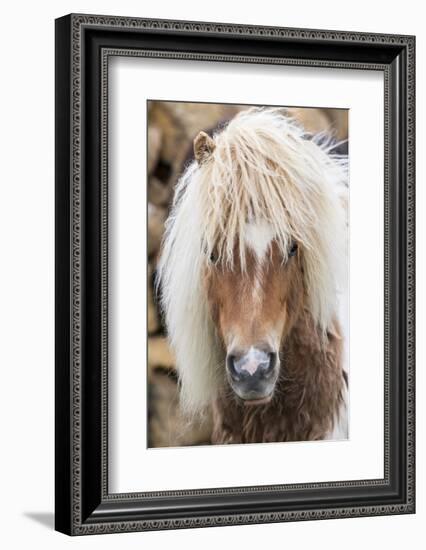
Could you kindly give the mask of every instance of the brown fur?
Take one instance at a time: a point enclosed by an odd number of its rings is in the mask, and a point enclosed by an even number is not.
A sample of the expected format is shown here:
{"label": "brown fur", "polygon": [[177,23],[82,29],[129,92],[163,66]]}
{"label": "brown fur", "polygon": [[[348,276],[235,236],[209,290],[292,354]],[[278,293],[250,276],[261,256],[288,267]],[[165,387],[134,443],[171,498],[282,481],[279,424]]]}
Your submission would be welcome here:
{"label": "brown fur", "polygon": [[281,352],[282,361],[280,374],[272,401],[265,405],[248,406],[233,396],[224,388],[213,407],[214,415],[214,426],[212,440],[213,444],[319,440],[324,438],[333,428],[335,418],[341,404],[344,381],[341,365],[342,341],[337,323],[334,332],[329,334],[325,347],[321,345],[320,337],[309,314],[305,311],[292,330],[287,342]]}
{"label": "brown fur", "polygon": [[336,319],[326,336],[315,325],[306,305],[306,294],[304,289],[301,256],[303,252],[299,250],[296,256],[282,263],[279,256],[278,247],[272,244],[269,257],[263,268],[261,299],[257,301],[252,291],[259,268],[253,255],[249,255],[246,272],[242,273],[237,265],[232,271],[216,265],[208,269],[205,276],[205,282],[212,314],[225,355],[230,343],[244,349],[253,344],[271,343],[271,335],[276,335],[272,343],[279,352],[280,370],[272,399],[269,403],[261,405],[250,405],[239,399],[229,386],[224,372],[220,393],[213,406],[214,427],[211,441],[216,444],[314,440],[323,439],[332,429],[343,399],[342,340],[340,327]]}
{"label": "brown fur", "polygon": [[[253,253],[248,252],[245,272],[240,268],[237,249],[234,269],[230,270],[221,266],[215,266],[208,269],[205,276],[205,283],[212,316],[225,349],[229,343],[230,338],[237,338],[240,347],[248,347],[253,344],[258,344],[269,338],[272,334],[276,335],[277,347],[291,329],[302,307],[305,300],[300,254],[282,264],[277,245],[273,242],[261,274],[257,273],[259,268]],[[260,275],[261,284],[261,296],[258,301],[253,295],[254,280]]]}

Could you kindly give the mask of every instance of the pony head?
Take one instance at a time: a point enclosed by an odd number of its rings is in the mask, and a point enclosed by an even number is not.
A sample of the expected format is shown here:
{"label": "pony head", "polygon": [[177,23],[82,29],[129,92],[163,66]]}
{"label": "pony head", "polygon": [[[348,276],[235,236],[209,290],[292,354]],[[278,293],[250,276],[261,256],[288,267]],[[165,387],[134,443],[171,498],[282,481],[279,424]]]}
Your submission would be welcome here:
{"label": "pony head", "polygon": [[337,312],[337,291],[344,278],[346,239],[346,217],[344,203],[346,168],[344,159],[332,155],[330,142],[307,137],[303,130],[280,110],[273,108],[255,108],[242,112],[212,138],[202,131],[194,141],[195,160],[186,170],[177,185],[172,209],[167,223],[158,272],[163,306],[170,340],[175,352],[181,387],[182,404],[187,413],[198,413],[214,399],[220,389],[227,391],[246,404],[264,403],[271,399],[285,359],[285,344],[302,313],[309,312],[321,338],[326,339]]}

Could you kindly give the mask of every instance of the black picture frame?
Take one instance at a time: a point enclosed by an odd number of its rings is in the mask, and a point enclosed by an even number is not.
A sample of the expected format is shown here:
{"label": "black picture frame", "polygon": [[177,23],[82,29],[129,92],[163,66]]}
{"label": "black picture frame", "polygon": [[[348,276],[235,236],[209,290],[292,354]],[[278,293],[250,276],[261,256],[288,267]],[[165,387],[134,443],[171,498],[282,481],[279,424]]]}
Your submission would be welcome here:
{"label": "black picture frame", "polygon": [[[56,380],[56,427],[55,431],[56,473],[56,530],[73,535],[257,523],[415,513],[414,369],[414,314],[415,92],[415,38],[411,36],[253,26],[71,14],[56,20]],[[384,75],[385,241],[385,382],[384,479],[272,486],[124,494],[109,494],[107,475],[107,408],[108,396],[107,361],[107,166],[105,145],[108,114],[107,81],[108,59],[112,55],[141,55],[147,57],[293,65],[382,71]]]}

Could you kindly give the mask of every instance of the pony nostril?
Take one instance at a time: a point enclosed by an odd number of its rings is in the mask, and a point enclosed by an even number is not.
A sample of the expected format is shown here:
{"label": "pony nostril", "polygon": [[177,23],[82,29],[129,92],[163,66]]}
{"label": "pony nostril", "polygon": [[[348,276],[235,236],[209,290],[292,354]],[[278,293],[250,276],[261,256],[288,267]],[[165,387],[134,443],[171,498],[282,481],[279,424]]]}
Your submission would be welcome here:
{"label": "pony nostril", "polygon": [[257,370],[265,372],[269,370],[270,368],[270,361],[269,359],[263,362],[260,362],[257,367]]}
{"label": "pony nostril", "polygon": [[273,370],[275,367],[277,363],[277,354],[276,352],[273,352],[269,353],[269,370]]}
{"label": "pony nostril", "polygon": [[236,379],[234,380],[239,380],[241,376],[242,372],[241,368],[239,367],[237,359],[235,355],[228,355],[226,361],[228,370],[232,378]]}
{"label": "pony nostril", "polygon": [[260,377],[267,377],[273,372],[277,362],[277,354],[273,352],[267,354],[267,359],[264,361],[260,362],[258,366],[257,373]]}

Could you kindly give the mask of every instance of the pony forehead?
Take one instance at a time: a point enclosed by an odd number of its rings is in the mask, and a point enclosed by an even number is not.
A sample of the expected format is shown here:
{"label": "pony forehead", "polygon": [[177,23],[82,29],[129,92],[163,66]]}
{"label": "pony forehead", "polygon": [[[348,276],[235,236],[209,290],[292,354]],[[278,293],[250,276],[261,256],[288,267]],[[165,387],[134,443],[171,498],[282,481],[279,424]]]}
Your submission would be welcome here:
{"label": "pony forehead", "polygon": [[237,244],[242,266],[245,262],[245,246],[249,247],[259,258],[263,257],[271,240],[275,239],[284,257],[292,238],[309,246],[314,246],[313,234],[309,229],[315,224],[318,206],[315,202],[320,192],[318,188],[321,184],[318,175],[329,161],[328,155],[317,146],[302,137],[303,131],[276,109],[251,109],[236,116],[225,129],[214,136],[215,146],[208,160],[197,168],[194,184],[198,188],[194,194],[203,222],[201,229],[202,238],[208,250],[215,249],[228,264],[232,265],[234,250]]}
{"label": "pony forehead", "polygon": [[258,221],[249,221],[245,223],[244,238],[245,244],[255,255],[259,263],[264,259],[264,258],[269,249],[271,243],[275,237],[276,233],[272,225],[265,220],[260,220]]}

